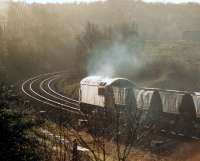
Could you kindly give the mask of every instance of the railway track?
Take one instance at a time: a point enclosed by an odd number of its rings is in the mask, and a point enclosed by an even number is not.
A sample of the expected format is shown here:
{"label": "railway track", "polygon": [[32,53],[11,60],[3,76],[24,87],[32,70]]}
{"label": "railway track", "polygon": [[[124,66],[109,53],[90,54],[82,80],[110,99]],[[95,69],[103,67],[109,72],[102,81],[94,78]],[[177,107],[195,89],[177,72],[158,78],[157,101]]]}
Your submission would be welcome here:
{"label": "railway track", "polygon": [[36,101],[47,105],[53,108],[69,112],[74,113],[81,114],[79,106],[79,102],[77,100],[64,96],[53,89],[52,85],[54,81],[61,77],[65,72],[56,72],[54,73],[50,73],[38,75],[27,80],[23,82],[21,88],[22,92],[30,98]]}

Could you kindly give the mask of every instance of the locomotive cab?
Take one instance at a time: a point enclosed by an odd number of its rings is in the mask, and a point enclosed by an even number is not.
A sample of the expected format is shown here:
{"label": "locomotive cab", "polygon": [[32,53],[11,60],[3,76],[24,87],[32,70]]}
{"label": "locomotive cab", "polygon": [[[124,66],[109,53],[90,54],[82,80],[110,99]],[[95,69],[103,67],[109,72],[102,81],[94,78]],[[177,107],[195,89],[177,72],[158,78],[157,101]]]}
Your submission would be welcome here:
{"label": "locomotive cab", "polygon": [[96,76],[90,76],[92,77],[87,77],[83,79],[80,83],[80,97],[79,95],[80,105],[81,111],[84,113],[90,113],[95,110],[98,109],[102,110],[101,109],[105,110],[105,108],[108,109],[112,109],[118,107],[127,107],[134,99],[135,101],[133,89],[135,87],[134,83],[127,79],[121,78],[107,78]]}

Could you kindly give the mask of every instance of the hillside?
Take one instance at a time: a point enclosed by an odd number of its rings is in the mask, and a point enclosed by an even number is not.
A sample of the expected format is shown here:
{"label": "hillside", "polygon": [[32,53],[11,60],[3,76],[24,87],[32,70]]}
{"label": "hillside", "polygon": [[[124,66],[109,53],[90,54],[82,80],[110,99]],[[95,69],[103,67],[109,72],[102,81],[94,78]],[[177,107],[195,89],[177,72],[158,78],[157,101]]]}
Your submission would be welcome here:
{"label": "hillside", "polygon": [[200,82],[200,70],[199,72],[200,58],[199,52],[200,50],[200,43],[192,41],[174,41],[170,42],[158,41],[146,41],[145,43],[143,61],[144,59],[145,63],[142,68],[136,76],[132,75],[132,79],[136,80],[137,83],[143,86],[152,87],[157,87],[167,89],[192,90],[198,91]]}

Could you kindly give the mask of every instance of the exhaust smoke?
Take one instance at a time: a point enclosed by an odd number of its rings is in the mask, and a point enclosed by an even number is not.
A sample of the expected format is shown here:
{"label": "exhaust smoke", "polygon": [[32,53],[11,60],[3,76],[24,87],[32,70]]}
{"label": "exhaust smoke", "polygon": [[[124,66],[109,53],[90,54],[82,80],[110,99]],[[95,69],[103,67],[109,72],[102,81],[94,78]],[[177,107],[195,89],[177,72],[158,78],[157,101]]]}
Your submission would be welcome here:
{"label": "exhaust smoke", "polygon": [[88,61],[87,72],[88,70],[88,75],[100,75],[106,77],[127,76],[138,71],[143,65],[143,61],[141,58],[141,48],[142,44],[135,36],[131,37],[123,37],[119,34],[117,39],[116,39],[111,42],[104,41],[104,42],[97,45],[95,45],[95,47],[90,50],[90,57]]}
{"label": "exhaust smoke", "polygon": [[7,19],[8,13],[9,3],[12,1],[8,0],[1,0],[0,3],[0,21],[6,21]]}

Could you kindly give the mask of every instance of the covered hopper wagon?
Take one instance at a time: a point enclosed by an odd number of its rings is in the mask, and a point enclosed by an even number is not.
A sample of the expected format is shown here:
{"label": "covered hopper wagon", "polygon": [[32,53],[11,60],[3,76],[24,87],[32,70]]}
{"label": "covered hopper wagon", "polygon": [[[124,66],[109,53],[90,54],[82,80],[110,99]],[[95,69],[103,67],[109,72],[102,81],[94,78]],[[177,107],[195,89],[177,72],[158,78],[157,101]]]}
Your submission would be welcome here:
{"label": "covered hopper wagon", "polygon": [[148,119],[153,120],[158,120],[160,117],[163,111],[163,108],[161,98],[158,90],[150,89],[140,88],[136,88],[134,89],[135,93],[137,102],[137,105],[138,111],[146,111],[146,112]]}
{"label": "covered hopper wagon", "polygon": [[136,95],[138,106],[138,108],[151,111],[154,111],[157,115],[162,112],[162,114],[169,115],[177,115],[181,118],[185,120],[195,120],[198,116],[199,118],[199,111],[200,111],[198,106],[200,105],[198,100],[198,95],[194,93],[192,93],[185,91],[170,90],[166,90],[155,88],[139,88],[141,89],[136,89]]}

